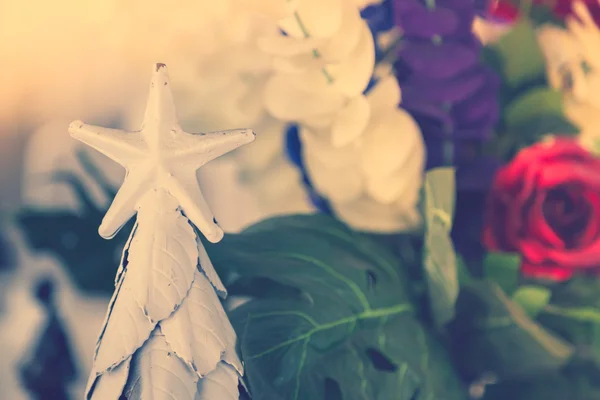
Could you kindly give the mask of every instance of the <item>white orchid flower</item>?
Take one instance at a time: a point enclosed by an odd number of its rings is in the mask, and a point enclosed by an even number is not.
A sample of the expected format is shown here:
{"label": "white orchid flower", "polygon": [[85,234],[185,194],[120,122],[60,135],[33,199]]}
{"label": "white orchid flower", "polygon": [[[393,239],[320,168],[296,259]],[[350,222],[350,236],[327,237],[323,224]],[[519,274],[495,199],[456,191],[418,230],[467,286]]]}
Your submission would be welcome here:
{"label": "white orchid flower", "polygon": [[[257,39],[258,48],[272,57],[272,73],[267,80],[264,92],[264,101],[267,112],[275,119],[286,122],[293,121],[299,124],[304,164],[316,191],[329,200],[336,215],[355,228],[368,231],[391,232],[412,228],[420,222],[416,208],[422,182],[425,154],[421,133],[415,121],[403,110],[397,108],[401,98],[401,91],[389,68],[380,69],[377,74],[378,82],[367,95],[363,94],[375,72],[375,46],[372,35],[365,21],[361,20],[359,7],[370,3],[351,0],[303,0],[286,3],[285,7],[277,2],[258,2],[251,0],[242,0],[245,5],[273,18],[286,35],[268,35]],[[282,171],[275,173],[262,169],[263,176],[281,180],[292,177],[290,173]],[[273,152],[276,146],[264,144]],[[249,155],[255,149],[247,148]]]}

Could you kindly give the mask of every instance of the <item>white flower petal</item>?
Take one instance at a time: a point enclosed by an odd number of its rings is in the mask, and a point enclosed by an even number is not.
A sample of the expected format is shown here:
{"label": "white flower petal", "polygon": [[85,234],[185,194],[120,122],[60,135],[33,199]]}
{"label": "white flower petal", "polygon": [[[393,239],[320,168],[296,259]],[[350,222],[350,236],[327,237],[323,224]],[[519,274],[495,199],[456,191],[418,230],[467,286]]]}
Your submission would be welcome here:
{"label": "white flower petal", "polygon": [[349,144],[362,134],[368,125],[371,114],[370,104],[362,94],[352,99],[336,116],[331,131],[331,139],[334,147],[341,147]]}
{"label": "white flower petal", "polygon": [[359,170],[353,162],[342,167],[332,168],[323,164],[320,159],[316,157],[311,153],[306,153],[304,158],[307,170],[311,179],[313,185],[318,192],[334,202],[347,202],[355,199],[362,194],[364,185],[362,177]]}
{"label": "white flower petal", "polygon": [[389,174],[397,170],[413,152],[424,152],[421,133],[417,124],[406,111],[399,109],[394,109],[387,113],[383,114],[368,127],[363,137],[362,149],[360,162],[363,172],[368,178],[381,176]]}
{"label": "white flower petal", "polygon": [[307,73],[297,74],[287,74],[279,73],[271,77],[266,86],[265,91],[265,104],[267,109],[273,116],[282,120],[295,120],[333,113],[337,111],[345,104],[346,98],[335,89],[335,88]]}
{"label": "white flower petal", "polygon": [[357,200],[349,203],[333,203],[332,205],[337,216],[342,220],[357,230],[386,233],[396,232],[410,230],[414,229],[420,223],[420,219],[417,210],[408,210],[400,212],[391,205],[383,205],[366,196],[364,196]]}
{"label": "white flower petal", "polygon": [[279,0],[237,0],[236,2],[242,7],[246,8],[248,10],[265,15],[273,19],[279,19],[288,17],[294,13],[298,6],[301,0],[287,0],[283,1]]}
{"label": "white flower petal", "polygon": [[327,38],[332,36],[340,29],[342,21],[342,0],[302,0],[298,6],[294,15],[283,19],[279,21],[279,27],[291,36],[302,38],[303,37],[308,37]]}
{"label": "white flower petal", "polygon": [[424,164],[425,159],[423,151],[415,151],[409,154],[409,159],[397,170],[389,175],[378,177],[372,177],[367,180],[367,193],[377,201],[384,204],[390,204],[397,201],[404,205],[408,204],[410,207],[414,207],[417,203],[411,203],[414,199],[418,199],[418,194],[423,180]]}
{"label": "white flower petal", "polygon": [[319,44],[317,49],[322,58],[329,63],[341,62],[350,55],[352,50],[356,48],[362,32],[362,26],[363,24],[358,7],[350,2],[346,1],[343,3],[342,16],[342,20],[340,28],[326,43]]}
{"label": "white flower petal", "polygon": [[390,75],[380,81],[371,89],[367,95],[367,99],[374,113],[383,110],[385,110],[396,107],[401,101],[401,89],[395,77]]}
{"label": "white flower petal", "polygon": [[307,53],[291,57],[274,57],[273,62],[273,69],[275,72],[279,72],[291,74],[295,74],[309,71],[312,72],[318,71],[325,67],[323,60],[315,57],[312,53]]}
{"label": "white flower petal", "polygon": [[303,127],[300,131],[300,135],[303,145],[303,154],[317,158],[322,165],[328,169],[337,169],[341,167],[346,167],[351,165],[355,165],[358,172],[359,164],[356,162],[359,157],[358,149],[353,146],[346,146],[337,148],[333,147],[329,137],[324,137],[320,133],[316,133]]}
{"label": "white flower petal", "polygon": [[318,46],[323,44],[324,40],[317,38],[296,38],[291,36],[277,35],[270,36],[259,38],[257,42],[259,49],[269,54],[287,57],[293,56],[304,53],[311,53]]}
{"label": "white flower petal", "polygon": [[313,132],[321,130],[327,130],[327,134],[329,134],[329,130],[331,127],[336,116],[335,112],[334,113],[326,114],[305,118],[299,120],[300,123],[308,128]]}
{"label": "white flower petal", "polygon": [[375,49],[372,35],[367,24],[363,21],[362,23],[361,36],[356,46],[347,59],[340,63],[327,66],[327,70],[333,78],[333,85],[341,92],[350,97],[356,96],[363,92],[367,86],[372,76],[375,62]]}
{"label": "white flower petal", "polygon": [[417,212],[418,210],[421,193],[421,190],[424,178],[424,172],[418,176],[411,180],[407,180],[410,184],[402,194],[398,197],[397,201],[393,204],[395,209],[402,213],[410,211],[412,213],[413,211]]}

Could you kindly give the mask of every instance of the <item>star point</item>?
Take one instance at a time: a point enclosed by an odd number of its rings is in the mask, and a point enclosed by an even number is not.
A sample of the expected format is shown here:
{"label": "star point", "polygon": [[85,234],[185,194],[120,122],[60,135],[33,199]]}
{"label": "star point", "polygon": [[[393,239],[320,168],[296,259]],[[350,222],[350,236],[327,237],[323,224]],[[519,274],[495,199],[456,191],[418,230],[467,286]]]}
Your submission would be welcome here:
{"label": "star point", "polygon": [[205,164],[237,148],[254,140],[255,134],[251,129],[240,129],[210,133],[194,134],[184,132],[179,126],[170,86],[166,65],[157,62],[154,67],[146,109],[141,131],[130,132],[88,125],[80,121],[73,121],[69,126],[69,131],[72,137],[83,142],[104,154],[126,168],[127,172],[124,182],[116,195],[99,228],[99,234],[103,237],[109,239],[115,236],[122,226],[139,211],[141,200],[148,194],[161,190],[167,193],[175,199],[184,213],[210,242],[219,242],[224,235],[202,194],[196,178],[196,171]]}

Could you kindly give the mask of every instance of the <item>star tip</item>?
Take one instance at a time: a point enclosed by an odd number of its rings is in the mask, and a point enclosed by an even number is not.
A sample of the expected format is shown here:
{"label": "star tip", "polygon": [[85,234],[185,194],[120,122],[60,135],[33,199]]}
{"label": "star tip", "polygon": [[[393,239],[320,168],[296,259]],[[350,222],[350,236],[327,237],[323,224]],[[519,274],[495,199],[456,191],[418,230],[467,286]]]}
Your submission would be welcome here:
{"label": "star tip", "polygon": [[217,243],[221,241],[223,239],[224,235],[224,231],[217,225],[215,225],[211,233],[205,234],[206,239],[210,242],[213,243]]}
{"label": "star tip", "polygon": [[68,129],[71,134],[73,130],[81,129],[85,124],[83,121],[79,120],[73,120],[69,125]]}
{"label": "star tip", "polygon": [[104,223],[102,223],[98,229],[98,232],[100,236],[104,239],[109,240],[113,238],[116,234],[116,233],[118,233],[111,229],[108,229]]}
{"label": "star tip", "polygon": [[82,133],[82,129],[85,125],[85,123],[79,120],[75,120],[69,124],[68,131],[70,136],[75,139],[80,140]]}
{"label": "star tip", "polygon": [[247,129],[245,133],[246,138],[248,139],[248,143],[253,142],[256,138],[256,133],[251,129]]}

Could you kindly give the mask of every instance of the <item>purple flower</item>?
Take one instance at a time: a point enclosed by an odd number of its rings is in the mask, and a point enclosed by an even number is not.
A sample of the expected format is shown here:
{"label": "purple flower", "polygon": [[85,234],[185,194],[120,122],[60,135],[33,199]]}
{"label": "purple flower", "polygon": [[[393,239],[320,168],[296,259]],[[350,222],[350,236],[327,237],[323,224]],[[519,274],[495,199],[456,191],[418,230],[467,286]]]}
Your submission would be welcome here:
{"label": "purple flower", "polygon": [[[472,160],[481,156],[482,144],[490,139],[492,131],[499,118],[499,105],[497,99],[499,84],[498,77],[480,61],[481,44],[471,31],[473,20],[481,7],[472,0],[436,0],[424,2],[420,0],[394,0],[394,20],[403,32],[403,43],[399,51],[396,67],[397,75],[403,91],[403,106],[420,125],[428,151],[428,168],[454,164],[462,172],[474,167]],[[457,172],[457,185],[459,189],[466,186],[472,187],[474,183],[466,181],[472,174]],[[485,179],[476,179],[482,186]]]}

